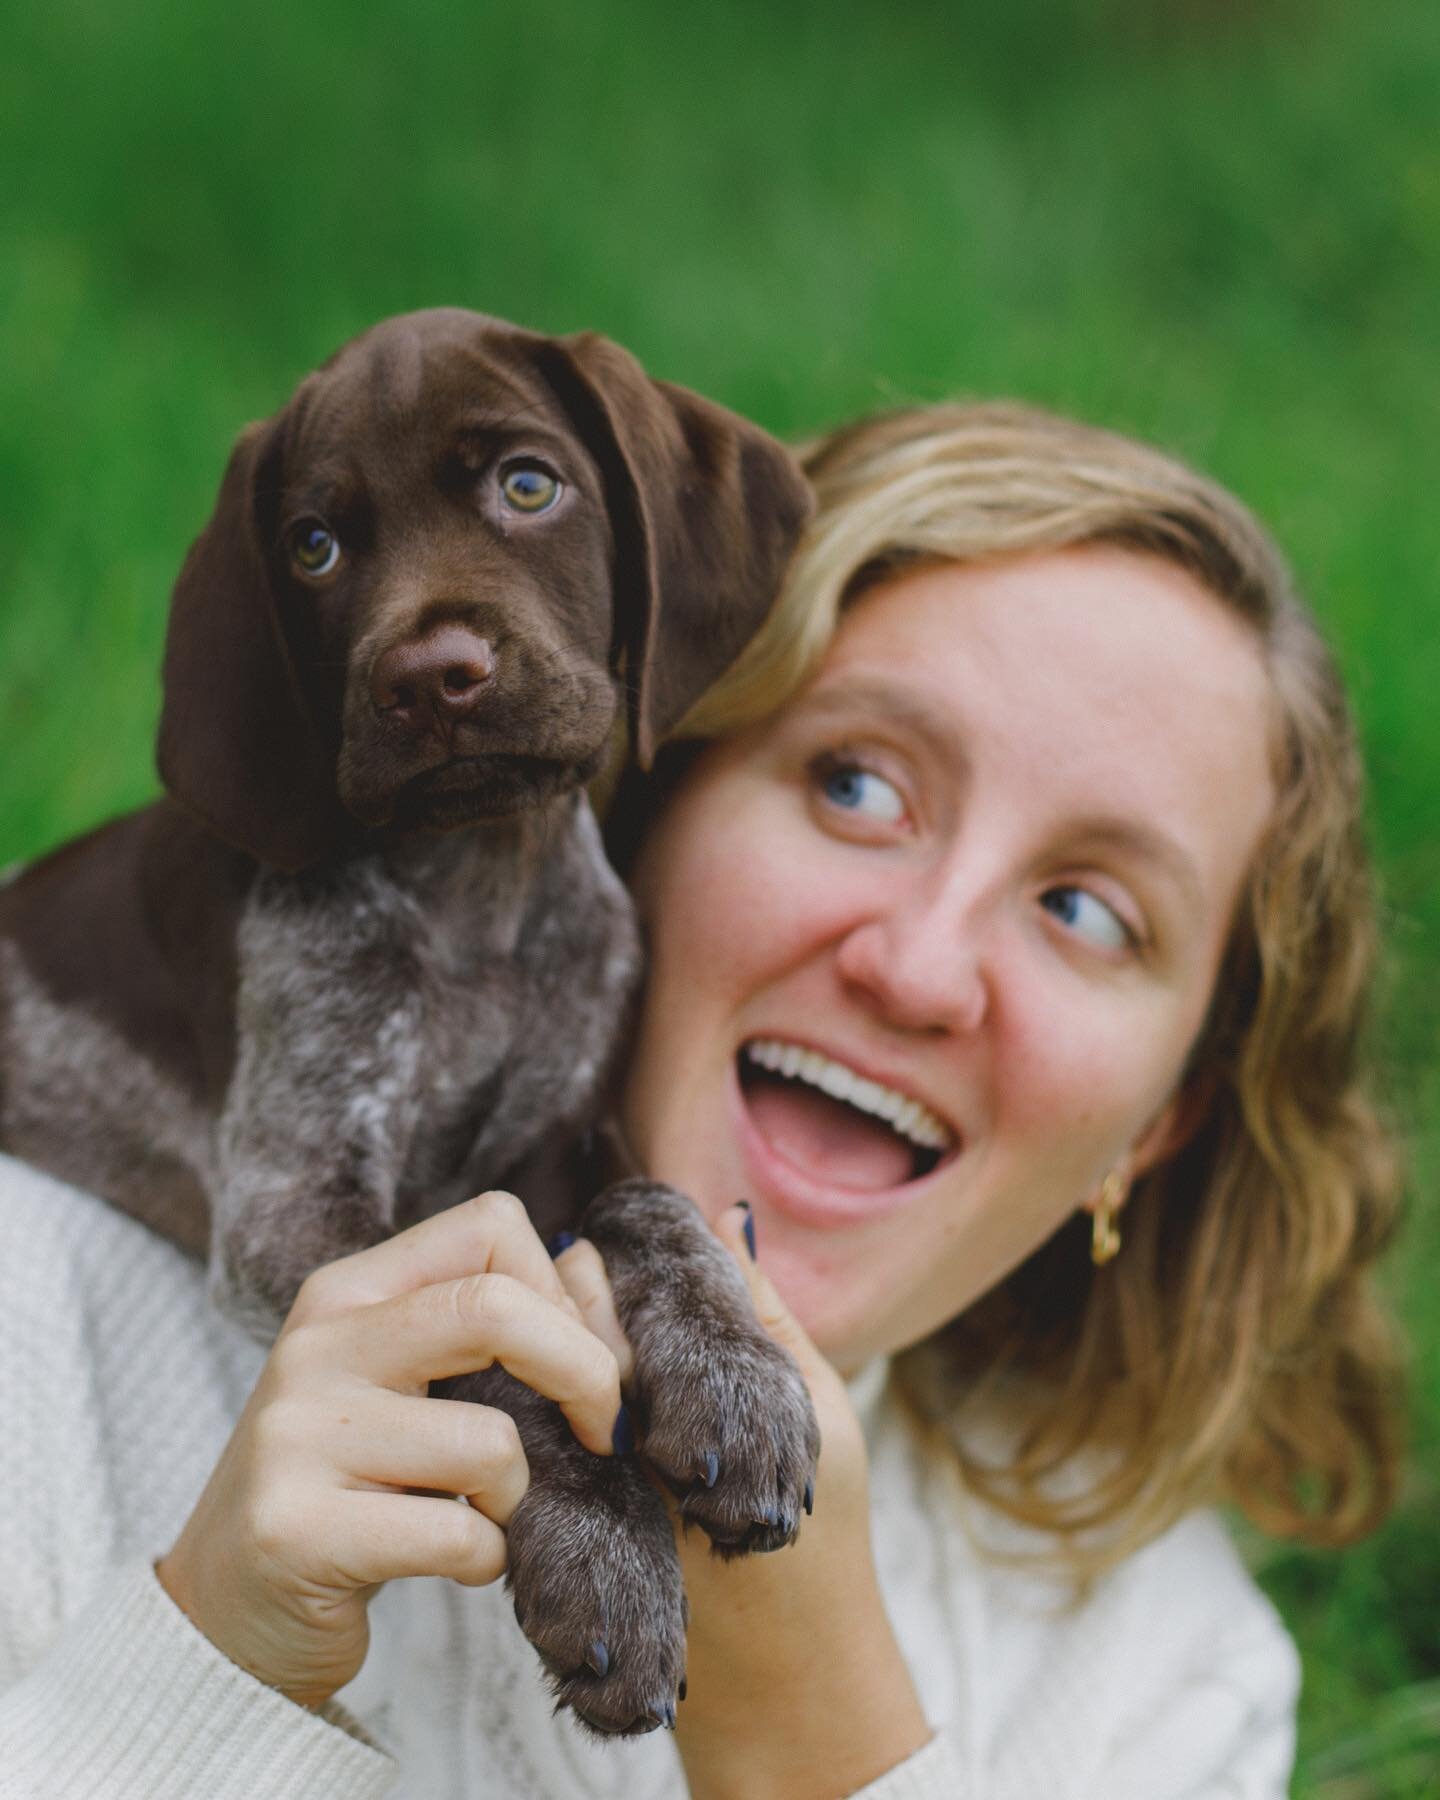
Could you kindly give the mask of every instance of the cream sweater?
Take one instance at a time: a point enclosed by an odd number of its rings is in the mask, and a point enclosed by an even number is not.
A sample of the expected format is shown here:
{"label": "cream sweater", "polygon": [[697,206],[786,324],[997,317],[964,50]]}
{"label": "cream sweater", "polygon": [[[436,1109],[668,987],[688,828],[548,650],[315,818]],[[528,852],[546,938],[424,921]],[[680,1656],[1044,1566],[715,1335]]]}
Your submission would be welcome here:
{"label": "cream sweater", "polygon": [[[673,1741],[666,1733],[601,1746],[552,1713],[533,1654],[521,1638],[501,1587],[471,1591],[438,1579],[392,1583],[372,1603],[373,1645],[362,1673],[322,1715],[305,1712],[228,1662],[171,1604],[152,1574],[203,1485],[262,1361],[259,1351],[207,1308],[200,1270],[166,1243],[94,1200],[0,1156],[0,1793],[7,1800],[336,1800],[385,1795],[401,1800],[668,1800],[686,1792]],[[1271,1800],[1287,1791],[1298,1666],[1292,1645],[1212,1516],[1195,1515],[1119,1569],[1079,1610],[1058,1611],[1056,1592],[1039,1579],[987,1564],[973,1550],[966,1502],[949,1474],[925,1460],[875,1378],[859,1397],[872,1452],[876,1554],[887,1603],[936,1735],[928,1746],[862,1791],[869,1800]]]}

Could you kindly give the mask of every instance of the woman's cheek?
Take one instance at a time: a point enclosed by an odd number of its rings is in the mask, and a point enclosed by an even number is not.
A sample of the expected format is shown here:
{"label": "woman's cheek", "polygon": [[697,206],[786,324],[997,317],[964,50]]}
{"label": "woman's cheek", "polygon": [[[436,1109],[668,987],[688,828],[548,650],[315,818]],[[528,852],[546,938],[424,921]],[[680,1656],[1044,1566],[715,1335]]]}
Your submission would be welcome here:
{"label": "woman's cheek", "polygon": [[1177,1051],[1153,1019],[1117,1008],[1113,1016],[1099,1021],[1059,1017],[1026,1037],[996,1085],[1006,1114],[1002,1129],[1009,1142],[1034,1145],[1038,1165],[1047,1165],[1061,1197],[1079,1203],[1155,1117],[1170,1096],[1179,1072]]}
{"label": "woman's cheek", "polygon": [[[841,873],[802,853],[792,835],[756,821],[743,830],[737,822],[718,823],[693,846],[682,872],[659,900],[654,916],[655,929],[664,930],[668,918],[717,974],[724,970],[733,976],[750,967],[780,968],[809,939],[824,941],[835,913]],[[703,980],[705,971],[698,967],[691,972]]]}

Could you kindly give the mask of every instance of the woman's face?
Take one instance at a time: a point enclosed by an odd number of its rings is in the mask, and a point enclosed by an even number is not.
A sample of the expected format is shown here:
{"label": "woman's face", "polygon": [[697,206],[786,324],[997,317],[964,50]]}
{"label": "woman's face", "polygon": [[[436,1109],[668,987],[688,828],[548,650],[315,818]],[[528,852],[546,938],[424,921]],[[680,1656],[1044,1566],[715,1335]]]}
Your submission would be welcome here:
{"label": "woman's face", "polygon": [[644,1167],[692,1195],[710,1218],[742,1196],[753,1203],[761,1261],[820,1346],[842,1369],[916,1341],[962,1310],[1051,1234],[1118,1165],[1132,1177],[1170,1150],[1185,1127],[1179,1074],[1203,1020],[1246,869],[1272,805],[1267,678],[1251,631],[1189,575],[1164,562],[1109,547],[1089,546],[979,565],[935,565],[896,577],[853,603],[815,680],[774,718],[704,752],[646,841],[635,883],[651,946],[650,980],[623,1110],[628,1136]]}

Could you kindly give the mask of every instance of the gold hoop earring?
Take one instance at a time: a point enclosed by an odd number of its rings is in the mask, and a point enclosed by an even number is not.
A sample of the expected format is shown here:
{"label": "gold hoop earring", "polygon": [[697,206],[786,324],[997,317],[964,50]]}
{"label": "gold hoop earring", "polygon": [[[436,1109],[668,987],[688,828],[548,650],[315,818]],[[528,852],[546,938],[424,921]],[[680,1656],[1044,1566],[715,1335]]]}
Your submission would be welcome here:
{"label": "gold hoop earring", "polygon": [[1093,1264],[1098,1267],[1110,1262],[1118,1253],[1121,1246],[1121,1237],[1115,1217],[1124,1201],[1127,1191],[1127,1183],[1119,1170],[1112,1170],[1105,1178],[1093,1211],[1091,1257]]}

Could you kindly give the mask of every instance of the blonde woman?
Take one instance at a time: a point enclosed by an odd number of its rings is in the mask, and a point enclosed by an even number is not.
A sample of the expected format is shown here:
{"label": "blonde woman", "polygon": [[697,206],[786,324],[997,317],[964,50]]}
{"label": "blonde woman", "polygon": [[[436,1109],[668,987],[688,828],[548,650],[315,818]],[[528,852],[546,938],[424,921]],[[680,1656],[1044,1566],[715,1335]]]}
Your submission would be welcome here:
{"label": "blonde woman", "polygon": [[[688,1693],[675,1732],[598,1747],[553,1717],[496,1579],[524,1464],[502,1432],[437,1443],[423,1379],[462,1327],[490,1352],[507,1330],[533,1384],[565,1401],[581,1438],[601,1451],[627,1354],[608,1317],[602,1266],[584,1243],[559,1258],[563,1293],[518,1207],[492,1197],[327,1270],[265,1364],[205,1310],[199,1272],[135,1225],[10,1166],[4,1198],[21,1228],[4,1306],[83,1322],[48,1345],[42,1399],[18,1415],[25,1498],[0,1502],[7,1567],[40,1570],[0,1597],[4,1792],[28,1795],[504,1795],[907,1800],[1192,1800],[1283,1795],[1293,1751],[1296,1655],[1209,1508],[1228,1499],[1269,1529],[1343,1543],[1380,1519],[1395,1487],[1393,1352],[1365,1282],[1390,1226],[1394,1170],[1356,1061],[1374,948],[1355,747],[1333,668],[1270,543],[1235,500],[1147,446],[1019,407],[930,407],[862,422],[812,449],[820,509],[768,628],[645,780],[622,788],[609,819],[650,936],[651,973],[619,1121],[636,1161],[689,1191],[749,1274],[761,1319],[802,1358],[825,1429],[814,1514],[785,1554],[722,1566],[681,1534],[691,1608]],[[477,1269],[506,1278],[507,1310],[456,1311]],[[386,1520],[383,1544],[355,1536],[366,1513]],[[33,1523],[46,1474],[63,1498]],[[470,1494],[468,1514],[415,1488]]]}
{"label": "blonde woman", "polygon": [[[693,1793],[845,1793],[898,1762],[890,1794],[1163,1796],[1284,1793],[1291,1755],[1292,1654],[1205,1507],[1225,1498],[1270,1531],[1344,1543],[1381,1519],[1395,1488],[1394,1361],[1366,1271],[1391,1226],[1395,1164],[1356,1063],[1375,946],[1356,749],[1334,668],[1271,543],[1234,499],[1149,447],[1025,408],[925,407],[860,422],[811,450],[820,510],[767,632],[687,724],[702,750],[671,749],[670,790],[632,868],[653,960],[624,1115],[639,1159],[713,1208],[745,1193],[763,1268],[792,1315],[786,1332],[856,1381],[882,1487],[872,1510],[875,1558],[819,1514],[793,1557],[721,1573],[690,1563],[692,1690],[716,1694],[722,1667],[746,1671],[745,1732],[716,1704],[688,1710]],[[829,1412],[829,1508],[843,1479],[847,1408]],[[834,1768],[805,1785],[823,1742]]]}

